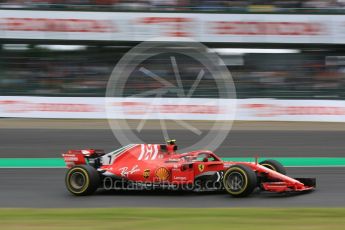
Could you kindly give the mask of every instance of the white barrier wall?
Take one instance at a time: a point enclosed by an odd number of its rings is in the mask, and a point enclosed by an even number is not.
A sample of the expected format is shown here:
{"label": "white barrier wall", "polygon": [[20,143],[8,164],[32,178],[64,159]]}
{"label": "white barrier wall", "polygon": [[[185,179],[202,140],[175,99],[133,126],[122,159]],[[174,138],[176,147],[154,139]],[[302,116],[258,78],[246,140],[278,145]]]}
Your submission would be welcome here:
{"label": "white barrier wall", "polygon": [[[123,119],[171,119],[194,120],[230,120],[234,118],[236,120],[259,121],[306,121],[329,122],[345,122],[345,101],[329,100],[291,100],[257,99],[220,100],[212,99],[165,99],[157,100],[150,98],[107,98],[63,97],[0,97],[0,117],[48,118],[79,118],[104,119],[108,117]],[[105,105],[108,105],[107,110]],[[233,117],[236,111],[235,118]]]}
{"label": "white barrier wall", "polygon": [[221,42],[286,43],[314,43],[337,44],[345,44],[345,15],[314,15],[260,14],[217,14],[195,13],[146,13],[114,12],[93,12],[49,11],[11,10],[0,10],[0,38],[15,39],[45,39],[119,41],[142,41],[158,37],[162,37],[158,40],[169,40],[173,37],[186,37],[201,42]]}

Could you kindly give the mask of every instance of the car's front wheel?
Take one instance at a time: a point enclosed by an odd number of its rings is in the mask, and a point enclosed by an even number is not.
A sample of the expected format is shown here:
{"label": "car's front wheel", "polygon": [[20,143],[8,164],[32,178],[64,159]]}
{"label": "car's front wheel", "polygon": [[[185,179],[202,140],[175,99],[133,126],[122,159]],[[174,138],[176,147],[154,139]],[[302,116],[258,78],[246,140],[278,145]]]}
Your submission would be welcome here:
{"label": "car's front wheel", "polygon": [[235,197],[244,197],[250,195],[257,186],[257,177],[255,173],[249,166],[243,165],[233,165],[226,171],[224,175],[223,182],[224,187],[229,194]]}
{"label": "car's front wheel", "polygon": [[85,195],[89,195],[93,193],[97,190],[100,185],[100,178],[98,173],[96,169],[88,165],[77,165],[68,170],[68,171],[65,178],[66,188],[67,186],[68,191],[75,195],[81,196]]}
{"label": "car's front wheel", "polygon": [[259,163],[261,165],[267,168],[282,174],[285,175],[286,175],[286,170],[284,166],[279,162],[275,160],[269,159],[267,160],[265,160]]}

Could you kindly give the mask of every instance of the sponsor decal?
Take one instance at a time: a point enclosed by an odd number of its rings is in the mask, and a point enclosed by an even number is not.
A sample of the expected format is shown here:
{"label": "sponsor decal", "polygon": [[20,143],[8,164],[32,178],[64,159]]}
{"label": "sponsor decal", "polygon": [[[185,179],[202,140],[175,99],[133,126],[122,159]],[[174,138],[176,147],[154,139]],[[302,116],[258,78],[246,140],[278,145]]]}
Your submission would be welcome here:
{"label": "sponsor decal", "polygon": [[234,164],[224,164],[224,168],[228,168],[232,166]]}
{"label": "sponsor decal", "polygon": [[69,161],[75,162],[73,161],[78,161],[78,158],[76,157],[64,157],[64,160],[67,162],[71,162]]}
{"label": "sponsor decal", "polygon": [[216,173],[217,177],[216,182],[221,182],[223,179],[224,175],[224,171],[220,171]]}
{"label": "sponsor decal", "polygon": [[90,154],[90,151],[88,150],[81,150],[81,153],[85,155],[86,155]]}
{"label": "sponsor decal", "polygon": [[244,104],[242,108],[249,109],[256,112],[255,117],[263,117],[286,116],[299,116],[303,115],[304,116],[309,115],[313,116],[322,115],[326,115],[341,116],[345,114],[345,108],[338,106],[324,106],[320,105],[316,106],[308,105],[284,105],[265,103],[253,103],[249,104]]}
{"label": "sponsor decal", "polygon": [[181,159],[169,158],[168,161],[171,162],[179,162],[180,160]]}
{"label": "sponsor decal", "polygon": [[146,179],[148,179],[148,178],[150,175],[150,169],[145,169],[143,173],[143,177]]}
{"label": "sponsor decal", "polygon": [[191,104],[190,101],[188,105],[174,104],[154,104],[147,102],[119,102],[111,104],[115,107],[119,107],[123,109],[124,114],[133,115],[144,115],[148,113],[147,108],[150,108],[150,113],[173,114],[177,114],[183,111],[188,112],[188,114],[216,114],[220,113],[220,107],[213,105],[207,105]]}
{"label": "sponsor decal", "polygon": [[169,178],[170,174],[170,172],[168,171],[169,170],[163,167],[161,167],[157,169],[155,173],[157,177],[161,180],[167,180]]}
{"label": "sponsor decal", "polygon": [[266,22],[248,21],[218,21],[212,23],[212,32],[219,35],[249,35],[253,36],[258,35],[266,35],[289,36],[312,36],[321,35],[325,32],[321,23],[315,22],[280,22],[270,21]]}
{"label": "sponsor decal", "polygon": [[138,160],[155,160],[158,154],[158,145],[150,144],[141,144],[141,149],[140,156],[139,154]]}
{"label": "sponsor decal", "polygon": [[121,176],[123,177],[127,177],[127,176],[132,174],[136,172],[139,172],[140,170],[138,166],[139,165],[135,165],[130,169],[130,171],[128,167],[123,167],[119,169],[120,171]]}
{"label": "sponsor decal", "polygon": [[2,108],[3,111],[7,113],[16,113],[43,112],[67,112],[71,113],[80,112],[99,112],[101,109],[94,105],[85,103],[84,104],[78,103],[69,103],[47,102],[47,103],[31,101],[15,100],[0,100],[0,104]]}
{"label": "sponsor decal", "polygon": [[[332,122],[344,122],[345,108],[343,101],[339,100],[285,100],[263,99],[237,99],[237,111],[236,119],[240,120],[261,121],[303,121]],[[107,118],[104,109],[101,105],[103,98],[90,98],[86,99],[80,97],[76,98],[66,97],[6,97],[0,97],[0,117],[56,118]],[[172,107],[168,110],[172,113],[164,113],[172,119],[201,120],[208,120],[215,119],[226,120],[226,115],[222,114],[220,109],[216,115],[211,111],[206,110],[195,113],[185,108],[171,110],[181,103],[185,104],[189,101],[170,101]],[[142,145],[138,160],[155,160],[165,158],[169,157],[161,153],[159,149],[159,145]],[[125,105],[139,114],[135,116],[126,112],[122,113],[118,112],[126,109],[119,106],[113,108],[115,117],[119,119],[140,119],[141,113],[138,105],[131,106]],[[162,110],[151,111],[147,119],[153,119],[158,114],[162,114]],[[195,98],[191,98],[192,104],[200,104],[204,102]],[[146,103],[151,106],[147,98],[141,100],[139,104]],[[205,100],[211,104],[218,102],[209,99]],[[225,102],[219,101],[221,107],[226,107]],[[160,107],[161,103],[156,105]]]}
{"label": "sponsor decal", "polygon": [[0,21],[6,25],[3,30],[14,31],[22,31],[31,32],[31,33],[36,31],[41,32],[68,32],[91,33],[104,33],[115,32],[117,31],[116,27],[113,22],[114,21],[108,20],[82,19],[72,18],[65,19],[59,18],[16,18],[12,17],[10,18],[4,18]]}
{"label": "sponsor decal", "polygon": [[204,164],[199,164],[198,167],[199,171],[202,172],[203,172],[205,167]]}
{"label": "sponsor decal", "polygon": [[163,17],[159,16],[161,17],[146,17],[139,20],[139,24],[144,25],[146,25],[149,29],[154,27],[158,25],[164,34],[162,36],[183,37],[188,37],[192,36],[191,32],[193,27],[193,20],[192,18],[182,17]]}
{"label": "sponsor decal", "polygon": [[177,180],[183,180],[183,181],[187,180],[187,178],[183,176],[174,176],[174,178],[172,179]]}
{"label": "sponsor decal", "polygon": [[61,11],[64,13],[51,11],[32,11],[10,10],[0,10],[0,38],[35,39],[61,39],[63,35],[66,40],[76,40],[121,41],[125,40],[132,41],[143,41],[154,37],[160,41],[171,41],[171,37],[190,38],[202,42],[231,42],[296,43],[325,43],[344,44],[344,20],[342,15],[324,15],[322,19],[317,15],[283,15],[268,14],[263,17],[258,14],[245,15],[241,14],[200,14],[178,13],[167,14],[155,13],[146,14],[140,13],[125,13],[126,17],[121,13],[85,12]]}

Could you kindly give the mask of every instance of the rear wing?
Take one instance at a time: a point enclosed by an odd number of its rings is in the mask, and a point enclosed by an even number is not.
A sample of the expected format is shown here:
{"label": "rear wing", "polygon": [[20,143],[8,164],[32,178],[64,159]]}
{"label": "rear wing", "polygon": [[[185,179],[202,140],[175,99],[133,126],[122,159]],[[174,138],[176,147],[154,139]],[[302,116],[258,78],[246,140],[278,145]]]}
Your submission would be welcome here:
{"label": "rear wing", "polygon": [[76,165],[90,164],[94,166],[95,167],[99,167],[100,165],[100,161],[98,158],[104,155],[106,155],[105,154],[104,150],[86,149],[88,150],[70,150],[62,155],[68,169]]}

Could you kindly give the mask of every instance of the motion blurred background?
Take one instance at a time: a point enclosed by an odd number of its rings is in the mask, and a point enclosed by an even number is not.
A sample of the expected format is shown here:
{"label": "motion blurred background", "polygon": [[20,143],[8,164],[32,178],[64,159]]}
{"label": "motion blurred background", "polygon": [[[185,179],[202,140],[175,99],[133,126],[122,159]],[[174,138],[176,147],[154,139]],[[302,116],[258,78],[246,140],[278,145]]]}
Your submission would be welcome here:
{"label": "motion blurred background", "polygon": [[114,9],[119,10],[135,10],[150,10],[154,11],[158,10],[169,11],[190,10],[221,11],[235,12],[237,11],[241,13],[253,11],[282,12],[329,12],[329,10],[342,10],[338,7],[344,7],[345,4],[343,0],[235,0],[231,1],[211,0],[139,0],[70,0],[48,0],[44,1],[36,0],[2,0],[0,5],[4,8],[26,8],[49,9],[71,9],[102,10],[100,9],[110,10]]}
{"label": "motion blurred background", "polygon": [[[0,207],[154,207],[213,207],[273,206],[277,207],[344,206],[344,167],[345,93],[345,0],[154,0],[150,1],[108,0],[0,0],[0,168],[6,168],[1,171]],[[223,158],[244,157],[250,162],[256,155],[280,160],[285,166],[300,167],[288,171],[294,176],[316,177],[321,185],[315,193],[283,199],[254,198],[245,201],[230,199],[228,203],[221,194],[207,199],[203,196],[179,196],[117,195],[113,197],[101,194],[87,200],[73,199],[66,194],[63,176],[66,167],[60,155],[70,149],[103,149],[110,152],[124,145],[111,131],[124,131],[116,125],[110,130],[104,103],[108,81],[114,68],[125,54],[138,44],[151,39],[171,42],[170,52],[152,57],[139,64],[131,73],[124,96],[130,96],[162,87],[166,81],[178,86],[176,70],[172,57],[175,57],[185,92],[193,88],[194,83],[199,82],[191,98],[178,101],[179,91],[170,90],[165,99],[156,104],[152,98],[126,98],[112,107],[126,105],[124,117],[134,116],[132,133],[148,143],[162,143],[167,129],[171,138],[177,138],[180,150],[197,142],[204,148],[208,143],[202,140],[214,126],[212,122],[223,115],[208,101],[222,101],[225,108],[230,100],[215,100],[220,94],[209,71],[200,74],[201,63],[185,55],[178,54],[175,43],[189,39],[205,45],[203,52],[209,54],[218,54],[223,61],[216,64],[230,71],[236,88],[237,108],[234,126],[221,145],[215,147],[218,155]],[[333,217],[327,226],[343,226],[343,213],[324,215],[292,210],[292,212],[316,217],[310,223],[303,218],[291,225],[292,218],[287,219],[288,224],[276,222],[277,228],[303,226],[325,229],[320,223],[320,216]],[[164,113],[173,118],[165,125],[155,120],[146,121],[147,105],[152,105],[157,113]],[[200,218],[193,218],[181,212],[189,221],[178,219],[175,223],[191,223],[191,230],[201,225]],[[78,226],[91,228],[98,223],[82,214],[82,223],[88,218],[90,223]],[[259,219],[254,226],[264,223],[274,224],[270,214],[267,219]],[[210,224],[223,223],[228,230],[228,222],[204,218]],[[246,229],[249,218],[250,212],[240,224]],[[228,126],[220,125],[212,131],[228,130]],[[13,221],[13,229],[18,229],[18,221]],[[55,222],[56,229],[62,229],[59,222]],[[126,217],[125,222],[137,222]],[[13,219],[20,217],[16,210]],[[45,219],[38,213],[38,220]],[[226,218],[237,216],[229,213]],[[137,52],[136,57],[140,58],[142,54]],[[29,215],[29,226],[33,226]],[[180,101],[189,103],[181,106]],[[146,221],[145,226],[153,227]],[[283,213],[283,217],[291,214]]]}
{"label": "motion blurred background", "polygon": [[[232,74],[239,99],[259,98],[304,100],[340,100],[344,99],[345,59],[344,43],[345,39],[345,1],[341,0],[247,0],[243,1],[191,0],[162,1],[88,0],[65,1],[61,0],[1,0],[0,9],[0,96],[42,96],[65,97],[104,97],[107,82],[114,67],[124,54],[141,41],[156,37],[170,37],[177,41],[181,38],[191,38],[208,46],[207,52],[215,52],[221,57]],[[168,79],[174,77],[174,72],[164,61],[168,56],[146,62],[151,71]],[[179,67],[184,81],[194,81],[199,71],[196,65],[180,56]],[[206,76],[201,83],[205,86],[197,89],[193,97],[217,97],[213,88],[209,86]],[[143,74],[138,71],[133,73],[134,80],[128,87],[134,92],[148,84]],[[342,115],[345,109],[339,108]]]}

